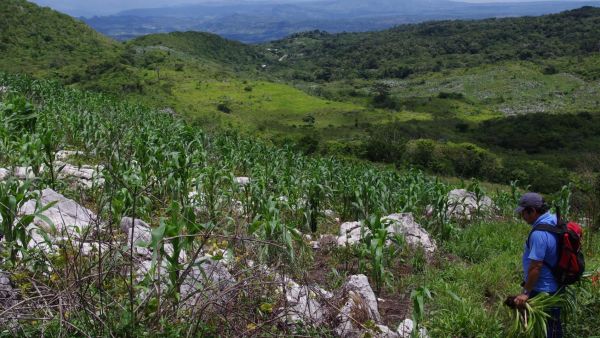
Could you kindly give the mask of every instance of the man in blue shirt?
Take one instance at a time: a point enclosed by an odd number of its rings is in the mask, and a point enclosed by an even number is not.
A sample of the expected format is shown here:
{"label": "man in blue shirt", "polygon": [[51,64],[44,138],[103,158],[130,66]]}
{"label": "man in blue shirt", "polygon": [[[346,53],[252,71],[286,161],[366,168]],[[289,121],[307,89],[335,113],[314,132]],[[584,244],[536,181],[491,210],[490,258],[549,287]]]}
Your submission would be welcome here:
{"label": "man in blue shirt", "polygon": [[[557,226],[557,217],[549,212],[549,208],[544,201],[543,197],[536,193],[526,193],[521,198],[515,212],[519,214],[526,222],[532,226],[532,231],[525,244],[522,260],[524,275],[523,293],[515,298],[515,302],[517,306],[523,306],[529,298],[533,298],[538,294],[543,292],[551,294],[557,293],[560,288],[549,267],[557,264],[558,256],[557,240],[554,234],[544,231],[536,231],[535,227],[543,224],[553,226]],[[548,333],[547,338],[562,338],[562,326],[560,320],[560,308],[554,308],[550,310],[550,317],[547,324]]]}

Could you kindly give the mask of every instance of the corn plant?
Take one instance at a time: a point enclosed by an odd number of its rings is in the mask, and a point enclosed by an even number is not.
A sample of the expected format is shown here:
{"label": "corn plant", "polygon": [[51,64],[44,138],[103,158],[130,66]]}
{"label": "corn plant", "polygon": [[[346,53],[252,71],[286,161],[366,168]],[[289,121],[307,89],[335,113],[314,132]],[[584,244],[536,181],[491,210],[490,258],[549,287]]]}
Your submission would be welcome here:
{"label": "corn plant", "polygon": [[1,231],[7,246],[9,260],[13,265],[17,265],[17,258],[18,252],[27,257],[27,247],[31,239],[31,235],[28,230],[28,226],[37,218],[42,220],[52,227],[53,223],[42,213],[50,208],[57,203],[49,203],[42,207],[37,201],[35,211],[32,215],[18,215],[20,209],[26,202],[36,200],[38,195],[29,191],[31,182],[20,183],[12,178],[4,182],[0,182],[0,212],[2,227]]}
{"label": "corn plant", "polygon": [[541,337],[547,337],[547,320],[551,317],[549,313],[550,309],[555,308],[561,308],[563,316],[573,312],[575,308],[575,299],[573,293],[568,290],[563,294],[550,295],[546,293],[542,293],[528,300],[522,308],[514,306],[512,310],[513,324],[511,330],[512,336]]}
{"label": "corn plant", "polygon": [[419,329],[425,317],[425,300],[432,300],[432,293],[425,285],[416,289],[411,292],[411,297],[413,308],[412,312],[413,322],[413,330],[411,333],[411,337],[416,338],[420,337],[420,331]]}
{"label": "corn plant", "polygon": [[480,183],[478,179],[472,179],[472,180],[467,189],[469,191],[473,193],[474,194],[477,207],[476,210],[476,220],[481,220],[482,216],[482,203],[483,199],[486,195],[486,194]]}
{"label": "corn plant", "polygon": [[433,203],[431,207],[432,217],[432,222],[431,226],[433,231],[437,234],[440,239],[445,240],[450,238],[454,229],[448,213],[449,205],[448,194],[449,188],[445,185],[437,180],[436,181],[430,191],[431,199]]}
{"label": "corn plant", "polygon": [[556,212],[560,212],[562,219],[566,220],[570,217],[571,209],[572,185],[570,184],[566,186],[563,186],[555,199],[553,203],[554,208]]}
{"label": "corn plant", "polygon": [[299,231],[292,226],[282,222],[277,204],[272,198],[268,198],[261,207],[261,212],[249,226],[248,232],[260,240],[259,249],[259,255],[263,261],[271,264],[284,263],[292,264],[295,263],[296,255],[295,251],[296,247],[303,245],[302,237]]}

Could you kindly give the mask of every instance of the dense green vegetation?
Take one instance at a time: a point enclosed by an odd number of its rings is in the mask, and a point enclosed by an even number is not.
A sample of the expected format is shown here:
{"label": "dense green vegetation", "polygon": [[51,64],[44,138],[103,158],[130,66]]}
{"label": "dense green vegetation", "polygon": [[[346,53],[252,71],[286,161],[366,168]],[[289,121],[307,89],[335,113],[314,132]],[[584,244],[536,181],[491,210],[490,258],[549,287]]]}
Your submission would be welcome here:
{"label": "dense green vegetation", "polygon": [[[567,181],[574,170],[598,170],[595,166],[580,168],[581,158],[598,156],[599,140],[595,135],[600,93],[600,64],[597,50],[599,9],[587,7],[550,16],[469,21],[448,21],[406,25],[379,32],[340,34],[313,32],[297,34],[281,41],[252,46],[226,40],[211,34],[190,32],[150,35],[124,43],[109,41],[73,19],[19,0],[2,2],[2,41],[0,69],[60,79],[74,87],[108,93],[176,113],[202,124],[207,129],[226,128],[264,137],[281,144],[295,144],[306,153],[338,154],[394,164],[399,167],[415,166],[439,174],[469,178],[473,176],[505,184],[515,179],[549,193]],[[580,122],[566,129],[539,128],[535,125],[562,124],[567,120]],[[586,111],[592,124],[570,116]],[[557,182],[541,182],[535,177],[553,177]],[[503,116],[537,114],[523,119]],[[547,114],[570,114],[562,118]]]}
{"label": "dense green vegetation", "polygon": [[[287,55],[285,62],[278,66],[289,78],[327,81],[350,78],[405,78],[415,73],[439,72],[448,69],[470,67],[510,60],[543,60],[566,56],[579,57],[599,53],[600,33],[597,28],[600,23],[600,9],[589,7],[548,16],[467,21],[441,21],[410,25],[403,25],[393,29],[380,32],[365,33],[329,34],[320,31],[296,34],[280,41],[274,42],[268,46],[277,50],[278,55]],[[548,73],[561,70],[549,67]]]}
{"label": "dense green vegetation", "polygon": [[93,74],[100,71],[108,63],[114,63],[122,48],[119,44],[103,36],[84,24],[70,17],[47,8],[41,8],[24,0],[3,0],[0,6],[0,68],[15,72],[59,78],[67,82],[78,81],[83,74]]}
{"label": "dense green vegetation", "polygon": [[[280,322],[277,311],[284,303],[276,280],[283,276],[337,290],[349,274],[366,274],[377,295],[404,312],[383,314],[391,329],[412,314],[433,336],[506,337],[511,326],[509,313],[501,307],[505,296],[519,292],[520,256],[527,227],[515,219],[512,211],[522,189],[543,191],[573,219],[586,220],[585,251],[593,278],[575,287],[580,305],[567,325],[568,337],[590,336],[600,331],[596,318],[600,304],[598,223],[600,219],[600,118],[598,104],[600,66],[597,47],[600,10],[591,7],[546,17],[426,23],[370,33],[329,35],[321,32],[302,33],[269,45],[247,46],[207,34],[189,32],[147,36],[124,44],[110,41],[75,20],[19,0],[0,2],[0,69],[10,73],[0,73],[0,167],[30,166],[36,177],[22,184],[12,178],[0,183],[2,225],[11,242],[2,253],[1,271],[10,271],[28,315],[12,326],[0,328],[0,336],[79,335],[103,336],[274,335],[332,336],[334,324],[290,327]],[[51,254],[27,246],[29,216],[14,224],[17,206],[37,198],[35,191],[50,187],[93,210],[102,222],[85,240],[104,249],[84,255],[76,237],[58,240],[59,250]],[[208,304],[200,313],[186,309],[180,277],[193,268],[204,269],[190,254],[203,251],[218,263],[226,261],[236,280],[229,304],[221,308]],[[400,236],[390,236],[378,217],[408,211],[438,241],[438,252],[429,260]],[[133,277],[133,249],[117,234],[123,215],[147,221],[153,229],[151,243],[137,244],[155,251],[149,272],[138,279]],[[86,191],[54,175],[55,152],[74,148],[83,152],[72,164],[103,164],[105,182]],[[448,191],[458,187],[491,196],[498,208],[489,215],[478,213],[469,221],[448,217]],[[354,246],[311,250],[304,235],[338,234],[340,221],[361,221],[371,233]],[[64,84],[21,76],[13,72],[58,79]],[[237,175],[251,178],[245,187],[235,182]],[[479,184],[472,176],[502,185]],[[406,305],[412,293],[416,306]],[[265,272],[266,265],[280,276]]]}
{"label": "dense green vegetation", "polygon": [[[174,116],[140,106],[114,100],[103,95],[62,88],[59,84],[0,74],[0,85],[8,89],[0,98],[0,166],[10,168],[16,165],[32,166],[41,175],[22,186],[11,179],[0,184],[2,195],[33,199],[27,192],[51,186],[89,207],[100,216],[104,226],[87,240],[107,242],[113,241],[121,217],[130,215],[147,221],[157,230],[148,246],[164,253],[166,244],[171,244],[178,256],[168,256],[161,284],[149,277],[136,285],[123,276],[123,268],[133,264],[125,245],[110,245],[101,260],[98,252],[89,257],[79,253],[76,239],[68,239],[63,250],[51,255],[41,254],[38,248],[11,247],[23,255],[2,262],[18,282],[24,305],[59,295],[77,294],[68,300],[68,315],[62,315],[62,308],[43,305],[29,307],[29,318],[45,318],[20,321],[14,329],[0,332],[4,335],[61,335],[161,335],[202,334],[239,335],[249,330],[258,335],[281,333],[321,336],[333,334],[330,326],[281,328],[272,309],[277,302],[276,284],[252,281],[263,268],[249,269],[249,260],[280,268],[276,271],[302,281],[309,277],[311,270],[332,272],[317,282],[333,288],[349,274],[366,273],[382,298],[425,287],[434,297],[425,301],[421,323],[434,335],[503,337],[509,329],[509,313],[501,309],[504,296],[518,292],[520,252],[527,227],[514,221],[512,214],[518,191],[491,191],[504,220],[491,222],[481,218],[472,220],[466,229],[440,211],[431,217],[421,216],[428,205],[443,209],[452,186],[413,170],[401,172],[366,163],[319,156],[307,157],[288,148],[276,147],[260,140],[222,132],[207,134]],[[334,209],[343,220],[365,220],[374,234],[379,225],[372,217],[397,212],[412,212],[438,240],[440,247],[433,264],[428,264],[422,255],[396,238],[392,247],[380,247],[389,238],[372,236],[352,249],[336,248],[327,256],[315,257],[300,234],[316,230],[318,234],[336,232],[337,223],[323,215],[326,208]],[[242,292],[234,298],[235,306],[224,312],[208,308],[200,314],[186,311],[178,295],[177,276],[190,265],[179,261],[180,250],[191,252],[206,246],[233,255]],[[82,149],[84,161],[106,164],[105,183],[86,191],[71,187],[40,168],[54,158],[57,149]],[[569,337],[588,335],[598,330],[595,310],[600,300],[600,289],[588,279],[576,289],[581,303],[576,321],[568,322]],[[585,242],[590,270],[598,268],[598,236],[591,227]],[[250,184],[242,189],[233,178],[239,174],[251,177]],[[587,207],[571,209],[571,218],[592,210]],[[480,194],[484,192],[476,181],[467,187]],[[552,198],[561,203],[570,197],[558,194]],[[235,210],[236,199],[244,205],[240,215]],[[397,325],[402,318],[389,317],[389,325]],[[196,189],[202,197],[187,194]],[[46,291],[40,297],[38,287]],[[224,260],[224,254],[213,259]],[[151,293],[157,287],[162,293]]]}
{"label": "dense green vegetation", "polygon": [[[576,115],[534,114],[488,120],[478,124],[470,124],[458,119],[448,119],[407,123],[393,123],[372,130],[370,139],[365,146],[364,156],[372,160],[394,163],[399,167],[414,166],[443,175],[465,177],[480,177],[490,181],[506,183],[515,180],[531,184],[532,189],[547,192],[554,192],[571,179],[570,173],[581,172],[600,172],[599,163],[591,159],[598,157],[597,147],[600,142],[600,119],[597,114],[581,113]],[[473,140],[479,144],[472,144]]]}
{"label": "dense green vegetation", "polygon": [[157,47],[162,46],[166,48],[198,58],[228,65],[239,71],[244,66],[248,66],[258,68],[263,60],[264,56],[257,49],[252,46],[225,39],[213,34],[198,32],[174,32],[176,33],[148,35],[141,37],[131,41],[130,46],[135,46],[146,47],[153,46]]}

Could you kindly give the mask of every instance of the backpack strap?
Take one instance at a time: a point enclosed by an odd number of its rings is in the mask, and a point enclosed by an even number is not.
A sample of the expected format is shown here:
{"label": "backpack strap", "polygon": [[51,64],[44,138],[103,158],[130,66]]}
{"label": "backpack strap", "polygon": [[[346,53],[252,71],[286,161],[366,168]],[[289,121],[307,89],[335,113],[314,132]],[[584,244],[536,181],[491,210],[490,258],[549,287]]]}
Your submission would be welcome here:
{"label": "backpack strap", "polygon": [[[533,232],[538,231],[542,231],[550,233],[556,236],[557,242],[558,245],[559,243],[559,236],[565,233],[566,231],[561,224],[556,224],[558,225],[554,226],[547,224],[540,224],[536,226],[530,231],[526,244],[528,249],[530,249],[530,240],[533,233]],[[544,260],[543,263],[545,265],[551,270],[554,268],[548,263]],[[561,250],[558,247],[557,245],[557,250]]]}

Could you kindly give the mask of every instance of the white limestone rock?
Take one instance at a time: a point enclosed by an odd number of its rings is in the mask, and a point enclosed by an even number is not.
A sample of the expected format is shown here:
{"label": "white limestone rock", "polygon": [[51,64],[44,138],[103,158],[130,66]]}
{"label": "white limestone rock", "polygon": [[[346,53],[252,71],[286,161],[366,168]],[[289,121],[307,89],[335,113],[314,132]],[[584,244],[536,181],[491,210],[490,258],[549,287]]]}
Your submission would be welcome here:
{"label": "white limestone rock", "polygon": [[[70,238],[81,238],[85,236],[91,228],[99,221],[96,215],[90,210],[80,205],[74,201],[50,189],[44,189],[40,194],[40,202],[41,206],[46,206],[51,203],[57,203],[42,213],[52,224],[48,224],[45,219],[36,217],[28,229],[32,232],[35,242],[29,245],[34,245],[39,244],[40,236],[37,232],[42,228],[49,236],[55,236],[64,235]],[[36,208],[36,200],[30,200],[23,205],[19,211],[19,216],[34,214]]]}
{"label": "white limestone rock", "polygon": [[251,179],[248,177],[235,177],[234,179],[235,183],[243,187],[248,185],[251,183]]}
{"label": "white limestone rock", "polygon": [[86,154],[82,151],[80,151],[74,150],[76,151],[68,150],[59,150],[55,155],[55,160],[60,161],[64,161],[71,157],[76,156],[82,156]]}
{"label": "white limestone rock", "polygon": [[460,220],[470,220],[477,215],[478,209],[481,215],[489,215],[495,211],[495,206],[491,198],[487,196],[482,196],[479,201],[478,201],[475,193],[462,189],[454,189],[448,195],[448,208],[447,213],[448,217]]}
{"label": "white limestone rock", "polygon": [[[399,326],[397,330],[397,332],[399,336],[399,338],[411,338],[412,336],[412,332],[414,328],[414,322],[410,319],[405,319]],[[429,338],[428,331],[424,328],[420,328],[419,331],[419,337],[422,338]]]}
{"label": "white limestone rock", "polygon": [[4,168],[0,168],[0,181],[4,181],[5,180],[9,178],[11,174],[9,170]]}
{"label": "white limestone rock", "polygon": [[336,319],[339,324],[335,329],[335,333],[339,336],[344,337],[357,337],[361,335],[362,329],[355,324],[356,320],[361,323],[371,320],[377,323],[381,322],[381,318],[378,309],[377,299],[365,275],[355,275],[349,277],[346,283],[343,287],[343,293],[345,302],[341,310]]}
{"label": "white limestone rock", "polygon": [[284,312],[284,317],[287,324],[292,325],[298,323],[314,325],[322,324],[325,319],[326,309],[319,301],[321,299],[328,299],[334,296],[331,293],[320,288],[301,285],[286,277],[284,286],[285,290],[281,288],[280,292],[285,291],[285,295],[288,306],[287,309],[279,309]]}
{"label": "white limestone rock", "polygon": [[189,274],[185,279],[181,286],[181,298],[184,302],[183,307],[189,309],[193,308],[203,303],[217,302],[222,304],[233,300],[235,295],[230,288],[237,282],[222,262],[216,261],[209,257],[202,257],[191,270]]}
{"label": "white limestone rock", "polygon": [[337,213],[334,211],[330,209],[328,209],[323,211],[323,215],[327,218],[333,219],[337,219]]}
{"label": "white limestone rock", "polygon": [[428,256],[431,256],[437,249],[435,241],[424,228],[419,225],[414,219],[413,215],[410,213],[404,213],[400,214],[394,214],[386,216],[381,219],[382,223],[390,225],[387,228],[389,234],[399,234],[403,236],[407,244],[413,247],[422,247]]}
{"label": "white limestone rock", "polygon": [[133,234],[134,250],[138,255],[142,256],[151,257],[153,253],[146,246],[151,242],[152,238],[152,232],[151,228],[148,224],[141,220],[136,218],[135,221],[130,217],[123,217],[120,224],[121,229],[127,236],[127,246],[129,246],[131,242],[132,238],[132,227],[133,229]]}
{"label": "white limestone rock", "polygon": [[377,325],[377,332],[370,334],[374,337],[379,338],[399,338],[399,334],[388,327],[384,325]]}
{"label": "white limestone rock", "polygon": [[367,228],[362,229],[362,222],[345,222],[340,225],[340,234],[337,240],[338,246],[350,246],[359,243],[363,237],[369,234],[370,230]]}
{"label": "white limestone rock", "polygon": [[18,179],[22,180],[31,179],[35,179],[36,177],[32,167],[15,167],[13,173],[14,176]]}
{"label": "white limestone rock", "polygon": [[103,185],[105,181],[102,175],[103,166],[93,166],[87,165],[77,166],[58,161],[55,164],[56,173],[59,179],[74,179],[81,187],[89,189],[93,188],[95,186],[99,186]]}

